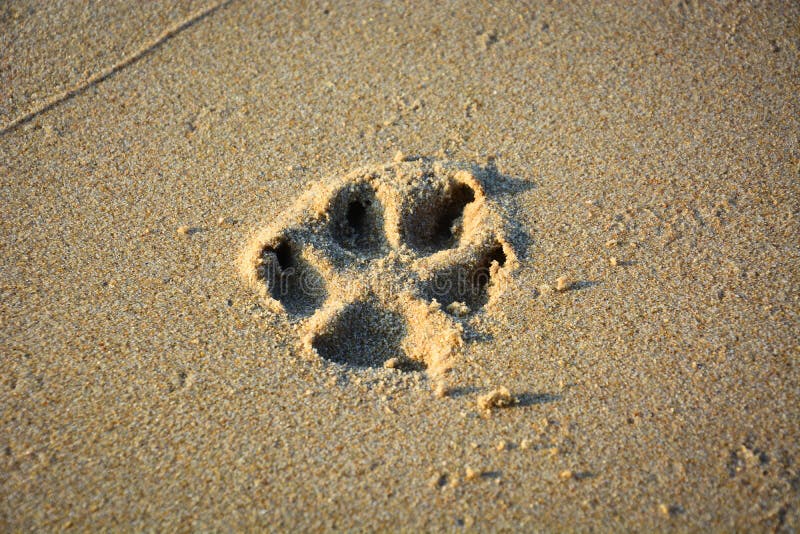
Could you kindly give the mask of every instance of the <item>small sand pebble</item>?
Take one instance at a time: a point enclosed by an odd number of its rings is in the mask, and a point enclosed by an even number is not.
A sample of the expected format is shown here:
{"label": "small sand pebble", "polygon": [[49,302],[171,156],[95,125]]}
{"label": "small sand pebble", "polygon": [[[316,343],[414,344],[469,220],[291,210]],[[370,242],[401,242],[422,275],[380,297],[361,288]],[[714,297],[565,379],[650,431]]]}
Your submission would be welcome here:
{"label": "small sand pebble", "polygon": [[490,410],[494,408],[502,408],[511,406],[517,402],[517,399],[510,394],[509,390],[505,387],[501,387],[477,398],[477,403],[479,408],[483,410]]}
{"label": "small sand pebble", "polygon": [[219,217],[216,223],[220,226],[228,226],[232,225],[236,222],[233,218],[229,217]]}
{"label": "small sand pebble", "polygon": [[526,450],[530,448],[532,444],[531,440],[527,439],[523,439],[520,443],[520,447],[519,445],[520,450]]}
{"label": "small sand pebble", "polygon": [[440,383],[436,385],[434,392],[435,397],[439,399],[446,397],[449,393],[449,390],[445,384],[441,383]]}
{"label": "small sand pebble", "polygon": [[399,368],[400,364],[400,359],[396,357],[391,357],[393,358],[390,358],[384,362],[384,367],[388,369],[395,369]]}
{"label": "small sand pebble", "polygon": [[617,258],[616,257],[612,257],[610,258],[609,259],[609,264],[612,266],[618,266],[619,264],[619,262]]}
{"label": "small sand pebble", "polygon": [[612,248],[617,246],[618,244],[618,240],[616,239],[611,239],[606,242],[605,245],[608,248]]}
{"label": "small sand pebble", "polygon": [[556,279],[556,287],[555,285],[557,291],[562,292],[569,290],[573,287],[574,283],[568,276],[562,276]]}
{"label": "small sand pebble", "polygon": [[399,163],[404,161],[405,160],[405,156],[403,152],[402,151],[398,151],[393,155],[393,160],[395,163]]}
{"label": "small sand pebble", "polygon": [[477,470],[475,470],[469,467],[467,467],[465,471],[466,472],[465,479],[468,481],[472,481],[477,479],[481,476],[481,472]]}
{"label": "small sand pebble", "polygon": [[179,227],[178,226],[177,233],[183,235],[189,235],[191,232],[191,228],[188,226],[184,225]]}
{"label": "small sand pebble", "polygon": [[461,317],[468,315],[470,312],[470,308],[465,303],[456,301],[449,304],[446,308],[447,311],[452,314]]}
{"label": "small sand pebble", "polygon": [[570,470],[564,470],[559,474],[559,478],[563,480],[565,480],[573,478],[574,476],[573,472]]}
{"label": "small sand pebble", "polygon": [[478,42],[481,49],[486,50],[492,45],[497,42],[497,35],[492,31],[482,32],[478,37]]}
{"label": "small sand pebble", "polygon": [[501,440],[495,447],[498,452],[504,451],[510,449],[508,441],[504,440]]}

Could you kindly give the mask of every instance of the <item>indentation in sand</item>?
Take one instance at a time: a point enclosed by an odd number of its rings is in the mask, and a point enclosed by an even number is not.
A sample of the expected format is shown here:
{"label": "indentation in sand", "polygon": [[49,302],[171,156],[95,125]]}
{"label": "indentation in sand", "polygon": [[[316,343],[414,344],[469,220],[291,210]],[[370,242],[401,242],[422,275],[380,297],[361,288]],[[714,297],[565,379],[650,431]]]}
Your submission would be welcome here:
{"label": "indentation in sand", "polygon": [[387,252],[387,246],[384,229],[383,209],[376,197],[375,192],[367,182],[361,182],[353,184],[346,184],[335,197],[330,207],[331,223],[331,234],[336,243],[355,254],[366,257],[373,258]]}
{"label": "indentation in sand", "polygon": [[320,356],[330,361],[357,366],[382,367],[384,363],[393,359],[393,367],[402,368],[400,362],[409,361],[402,347],[401,343],[406,334],[406,320],[402,315],[384,308],[377,302],[359,301],[345,305],[336,313],[328,315],[328,324],[320,325],[311,339],[312,349]]}
{"label": "indentation in sand", "polygon": [[250,285],[260,292],[271,309],[299,322],[303,335],[300,346],[309,355],[347,366],[384,368],[405,371],[426,369],[433,377],[449,370],[456,362],[464,344],[464,328],[472,316],[492,308],[507,285],[510,275],[519,267],[516,254],[506,235],[507,222],[496,205],[486,194],[483,184],[492,178],[491,170],[472,165],[419,158],[356,170],[343,177],[319,183],[301,197],[293,208],[250,240],[240,260],[241,272]]}
{"label": "indentation in sand", "polygon": [[467,205],[475,201],[475,192],[468,184],[453,180],[435,181],[423,180],[408,198],[407,209],[402,221],[402,231],[407,243],[418,252],[429,253],[455,246],[462,232],[463,219]]}
{"label": "indentation in sand", "polygon": [[309,315],[322,305],[327,294],[324,279],[313,264],[302,257],[300,248],[293,244],[286,237],[280,237],[271,244],[267,244],[262,248],[258,275],[267,285],[270,297],[281,304],[285,312],[296,316],[305,316]]}

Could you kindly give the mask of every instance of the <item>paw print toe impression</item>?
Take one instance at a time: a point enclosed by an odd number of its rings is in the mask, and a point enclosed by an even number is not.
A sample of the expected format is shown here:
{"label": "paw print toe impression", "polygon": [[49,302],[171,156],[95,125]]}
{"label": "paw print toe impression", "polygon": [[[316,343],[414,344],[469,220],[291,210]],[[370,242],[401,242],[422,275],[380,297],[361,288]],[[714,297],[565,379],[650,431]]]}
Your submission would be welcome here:
{"label": "paw print toe impression", "polygon": [[259,255],[257,271],[257,277],[264,282],[264,289],[268,294],[270,299],[279,304],[283,311],[294,316],[308,316],[321,306],[327,295],[325,280],[313,264],[302,257],[302,250],[285,238],[277,239],[274,244],[264,246]]}
{"label": "paw print toe impression", "polygon": [[426,254],[453,247],[457,245],[463,229],[463,220],[467,206],[475,202],[475,190],[470,185],[450,179],[432,185],[427,181],[422,183],[411,195],[407,213],[402,222],[403,234],[409,246],[419,253]]}
{"label": "paw print toe impression", "polygon": [[375,258],[388,252],[388,245],[385,238],[383,209],[381,204],[375,196],[375,192],[368,183],[361,182],[343,187],[338,193],[332,202],[330,212],[331,216],[330,227],[331,235],[335,242],[345,249],[357,255],[369,258]]}
{"label": "paw print toe impression", "polygon": [[471,317],[491,306],[518,265],[515,252],[505,237],[506,222],[492,200],[485,195],[481,182],[492,177],[486,169],[466,164],[419,159],[353,171],[343,177],[315,186],[273,225],[260,231],[248,244],[241,261],[242,274],[252,287],[260,292],[269,307],[299,324],[303,333],[300,345],[310,356],[353,368],[382,367],[404,371],[426,370],[431,376],[445,372],[456,364],[464,343],[464,329]]}

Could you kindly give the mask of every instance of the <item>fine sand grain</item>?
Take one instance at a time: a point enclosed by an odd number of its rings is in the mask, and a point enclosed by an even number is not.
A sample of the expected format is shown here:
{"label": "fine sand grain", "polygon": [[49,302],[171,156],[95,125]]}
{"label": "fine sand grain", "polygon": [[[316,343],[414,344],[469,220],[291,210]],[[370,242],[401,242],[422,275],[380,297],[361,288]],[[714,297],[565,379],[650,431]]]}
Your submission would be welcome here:
{"label": "fine sand grain", "polygon": [[0,6],[0,530],[400,530],[797,531],[800,527],[800,81],[800,9],[795,2],[485,5],[468,1],[446,4],[202,2],[21,2]]}

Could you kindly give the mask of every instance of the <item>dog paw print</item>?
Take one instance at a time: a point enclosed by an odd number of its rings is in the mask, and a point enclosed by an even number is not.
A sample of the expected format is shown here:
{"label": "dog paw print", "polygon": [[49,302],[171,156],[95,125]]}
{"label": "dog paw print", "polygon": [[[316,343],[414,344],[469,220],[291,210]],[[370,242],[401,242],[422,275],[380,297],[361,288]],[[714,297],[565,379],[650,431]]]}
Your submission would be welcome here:
{"label": "dog paw print", "polygon": [[449,370],[456,362],[464,344],[464,331],[470,320],[495,302],[519,263],[505,233],[506,222],[498,205],[486,195],[483,185],[492,175],[485,168],[459,163],[417,159],[357,170],[343,177],[315,186],[271,226],[257,233],[245,249],[240,266],[246,280],[262,294],[269,307],[301,325],[303,350],[313,357],[355,367],[390,367],[406,370],[426,370],[433,376]]}

